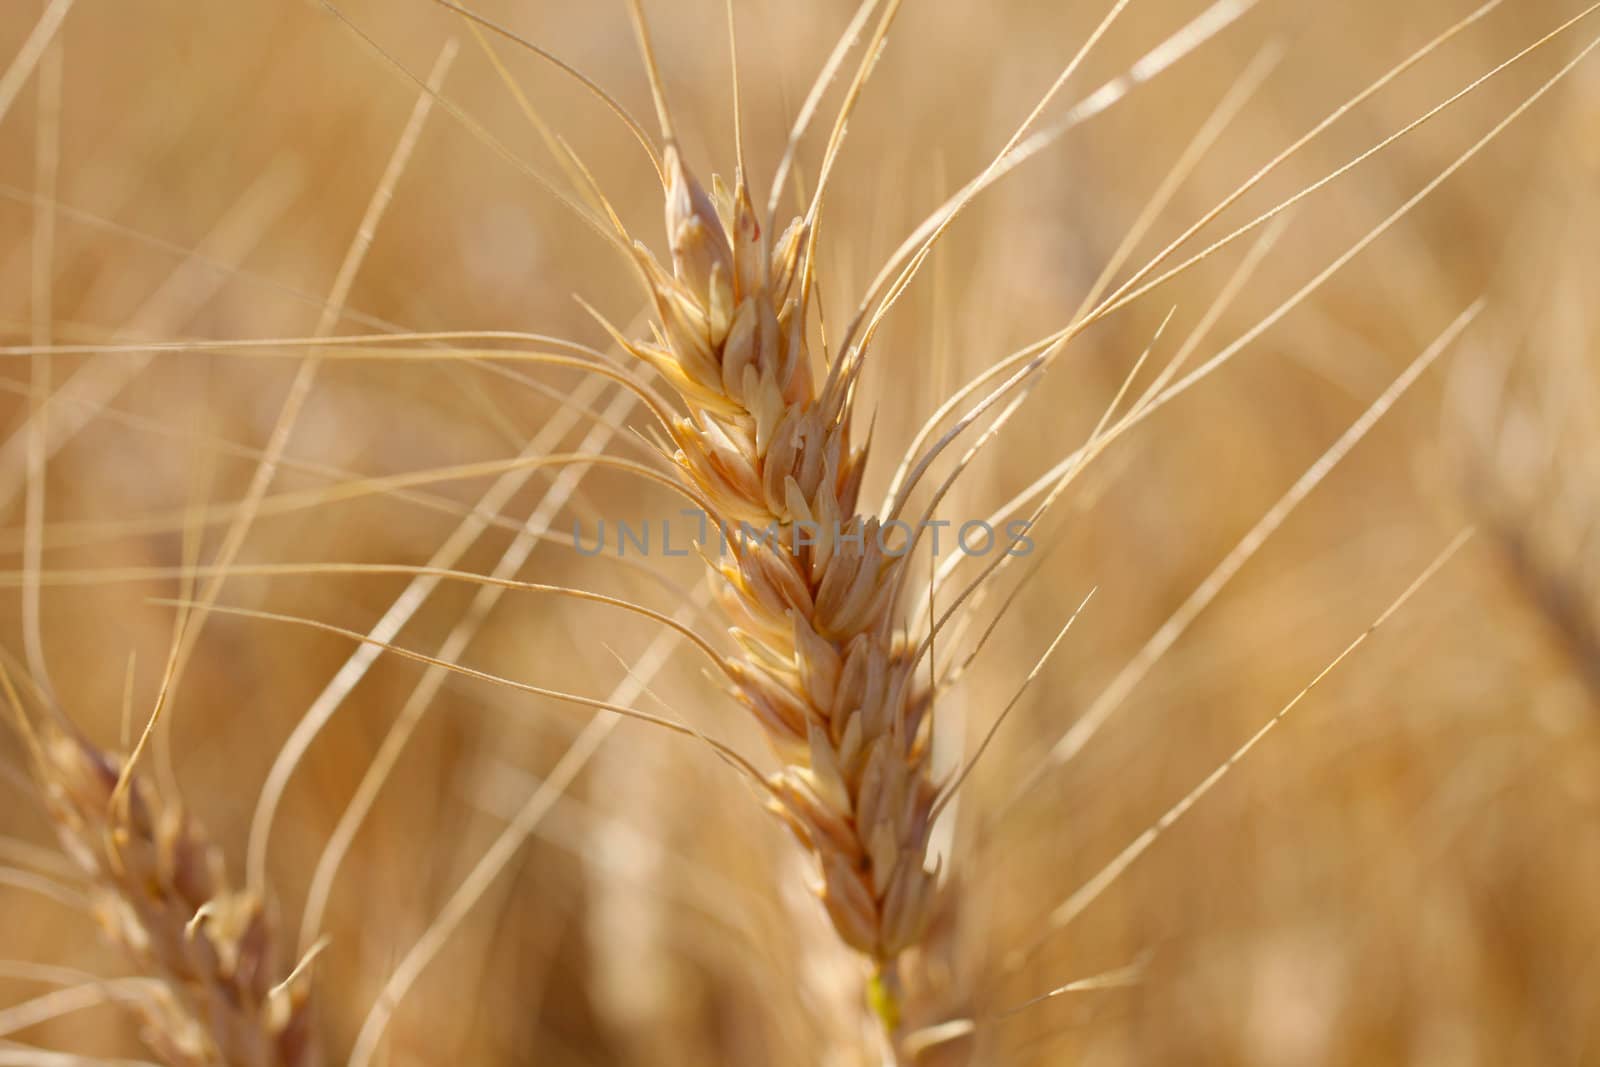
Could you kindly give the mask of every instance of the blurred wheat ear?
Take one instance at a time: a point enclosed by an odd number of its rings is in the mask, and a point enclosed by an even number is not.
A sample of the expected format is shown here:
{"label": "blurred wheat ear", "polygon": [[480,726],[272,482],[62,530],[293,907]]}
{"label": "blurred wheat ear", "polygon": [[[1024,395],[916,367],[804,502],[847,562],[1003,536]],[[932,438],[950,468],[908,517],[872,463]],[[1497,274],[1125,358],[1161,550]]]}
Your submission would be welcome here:
{"label": "blurred wheat ear", "polygon": [[140,974],[152,980],[129,999],[143,1021],[142,1037],[151,1049],[172,1067],[317,1067],[321,1062],[310,987],[310,954],[300,967],[285,968],[281,941],[258,894],[229,885],[220,851],[181,803],[163,797],[135,766],[134,758],[119,762],[57,722],[32,725],[7,674],[2,680],[21,734],[28,741],[35,777],[63,846],[89,878],[92,909],[105,935],[122,949]]}
{"label": "blurred wheat ear", "polygon": [[[1597,333],[1592,304],[1584,292],[1600,267],[1593,235],[1597,217],[1591,192],[1598,167],[1590,165],[1540,176],[1540,200],[1528,210],[1528,221],[1512,244],[1497,294],[1501,310],[1489,335],[1480,339],[1452,375],[1446,414],[1445,450],[1466,510],[1479,521],[1513,585],[1545,624],[1588,689],[1590,701],[1600,707],[1600,377],[1595,359]],[[1593,105],[1578,109],[1579,123],[1595,114]]]}

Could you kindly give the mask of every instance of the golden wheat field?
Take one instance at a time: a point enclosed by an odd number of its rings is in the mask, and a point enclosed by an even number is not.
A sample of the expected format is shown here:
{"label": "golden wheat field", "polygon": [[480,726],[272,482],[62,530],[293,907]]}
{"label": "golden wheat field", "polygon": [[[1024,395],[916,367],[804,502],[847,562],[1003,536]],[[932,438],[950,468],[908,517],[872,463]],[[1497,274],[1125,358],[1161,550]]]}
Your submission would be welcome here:
{"label": "golden wheat field", "polygon": [[1600,55],[1600,9],[1581,0],[810,0],[230,0],[0,0],[0,705],[0,1065],[1021,1067],[1025,1065],[1600,1065]]}

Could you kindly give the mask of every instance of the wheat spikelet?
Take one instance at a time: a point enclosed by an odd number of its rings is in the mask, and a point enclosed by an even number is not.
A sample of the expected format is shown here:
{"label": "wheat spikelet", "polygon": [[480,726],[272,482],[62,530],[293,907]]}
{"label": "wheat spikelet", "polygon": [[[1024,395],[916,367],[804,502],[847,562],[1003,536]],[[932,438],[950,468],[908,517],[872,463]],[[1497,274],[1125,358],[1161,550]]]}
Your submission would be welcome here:
{"label": "wheat spikelet", "polygon": [[181,804],[167,799],[137,773],[124,776],[118,760],[85,741],[54,728],[40,738],[35,755],[42,792],[66,850],[93,879],[95,910],[106,935],[129,955],[142,973],[161,979],[161,996],[139,1004],[145,1040],[162,1061],[175,1067],[314,1067],[322,1062],[314,1040],[309,983],[301,969],[286,977],[279,969],[276,938],[259,896],[228,886],[221,852]]}

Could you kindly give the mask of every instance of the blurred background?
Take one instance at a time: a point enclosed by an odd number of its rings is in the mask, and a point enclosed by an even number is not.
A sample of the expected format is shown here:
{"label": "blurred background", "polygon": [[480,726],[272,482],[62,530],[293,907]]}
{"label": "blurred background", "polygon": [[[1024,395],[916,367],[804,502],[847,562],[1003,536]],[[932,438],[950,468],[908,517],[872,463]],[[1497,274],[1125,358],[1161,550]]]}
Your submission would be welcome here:
{"label": "blurred background", "polygon": [[[946,743],[969,753],[1085,594],[1095,597],[965,785],[946,851],[951,891],[926,966],[924,1024],[970,1017],[977,1029],[925,1061],[1009,1064],[1600,1064],[1600,587],[1595,282],[1600,266],[1600,67],[1583,62],[1422,202],[1221,368],[1097,458],[1041,526],[1038,567],[940,713]],[[1,74],[0,195],[0,488],[7,587],[0,641],[14,672],[30,661],[22,584],[29,487],[44,511],[39,653],[61,707],[100,745],[124,749],[155,703],[185,562],[213,560],[301,367],[305,346],[86,354],[71,345],[310,336],[427,79],[452,40],[459,48],[330,333],[518,330],[610,345],[575,295],[636,336],[645,310],[628,264],[550,191],[571,186],[516,94],[583,160],[631,232],[661,252],[660,185],[629,130],[570,77],[428,0],[350,0],[337,17],[316,3],[77,0],[41,56],[35,28],[62,4],[9,0],[0,11],[0,71],[38,55],[26,80]],[[853,1064],[860,967],[832,942],[787,832],[704,747],[630,722],[611,732],[396,1011],[384,1055],[398,1064]],[[876,419],[867,499],[878,499],[921,422],[964,380],[1067,322],[1198,133],[1213,133],[1117,277],[1124,278],[1311,127],[1475,8],[1468,0],[1262,0],[1233,25],[1011,174],[960,218],[876,341],[860,403]],[[404,573],[248,573],[249,566],[322,563],[424,565],[458,539],[456,568],[601,591],[672,612],[704,584],[698,559],[578,557],[563,536],[677,512],[675,497],[618,471],[589,470],[537,543],[515,547],[561,470],[450,471],[538,450],[643,457],[642,419],[600,382],[514,360],[357,358],[329,349],[220,603],[368,631],[409,583]],[[339,708],[289,783],[266,852],[273,911],[290,959],[318,859],[397,716],[420,717],[330,889],[316,987],[329,1061],[341,1063],[387,975],[593,716],[588,710],[382,655]],[[1600,35],[1600,16],[1584,19],[1286,214],[1269,247],[1250,235],[1079,336],[939,510],[954,521],[987,515],[1083,443],[1170,312],[1137,391],[1193,335],[1195,365],[1253,329],[1446,169]],[[1000,150],[1110,4],[906,2],[850,128],[821,226],[819,271],[825,328],[836,332],[896,245]],[[290,732],[357,647],[347,636],[220,613],[209,618],[168,706],[155,760],[242,874],[259,791]],[[400,631],[398,644],[520,682],[604,698],[651,646],[659,627],[597,605],[444,581]],[[1318,136],[1186,247],[1196,251],[1377,144],[1581,12],[1580,0],[1514,0],[1492,10]],[[0,1011],[49,991],[37,964],[107,977],[127,971],[84,914],[36,890],[28,874],[63,880],[20,743],[0,737]],[[1190,624],[1074,759],[1040,773],[1049,752],[1270,507],[1431,342],[1480,297],[1484,312]],[[796,111],[855,10],[843,0],[737,0],[745,157],[757,190],[770,183]],[[699,173],[733,173],[734,133],[725,9],[713,0],[646,2],[686,157]],[[586,73],[643,121],[653,108],[625,5],[485,2],[476,8]],[[1233,753],[1375,619],[1469,522],[1479,532],[1436,578],[1064,930],[1046,918]],[[1199,0],[1134,0],[1045,117],[1059,117],[1207,9]],[[680,650],[638,698],[766,760],[762,739]],[[95,1057],[140,1056],[136,1025],[105,1003],[0,1038]],[[808,195],[843,87],[836,83],[798,154],[795,179]],[[45,477],[29,478],[28,430],[45,395]],[[1033,998],[1138,964],[1137,981]],[[998,594],[972,609],[971,642],[1002,604]]]}

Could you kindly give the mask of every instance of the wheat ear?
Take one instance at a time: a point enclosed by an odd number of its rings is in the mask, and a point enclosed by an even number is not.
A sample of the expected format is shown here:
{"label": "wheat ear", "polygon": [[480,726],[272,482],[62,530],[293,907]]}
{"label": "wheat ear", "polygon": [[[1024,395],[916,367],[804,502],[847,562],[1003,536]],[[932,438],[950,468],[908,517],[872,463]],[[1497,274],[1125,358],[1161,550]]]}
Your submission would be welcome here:
{"label": "wheat ear", "polygon": [[141,972],[161,981],[159,997],[139,1003],[145,1040],[156,1055],[173,1067],[315,1067],[323,1062],[314,1041],[309,978],[303,966],[286,975],[279,968],[276,936],[258,895],[229,888],[220,850],[181,804],[164,797],[138,773],[125,774],[118,760],[84,740],[52,727],[32,745],[43,794],[66,850],[92,878],[94,905],[107,936],[131,957]]}
{"label": "wheat ear", "polygon": [[797,218],[770,248],[741,174],[731,191],[717,182],[715,205],[670,143],[664,155],[670,272],[642,247],[636,250],[660,320],[652,342],[620,341],[672,383],[690,412],[671,421],[672,465],[724,533],[725,553],[708,561],[740,651],[727,662],[733,696],[759,720],[784,766],[769,778],[771,805],[818,860],[822,877],[819,894],[841,938],[876,964],[875,994],[880,1012],[893,1028],[897,956],[919,939],[928,921],[938,873],[925,869],[931,818],[938,791],[929,768],[929,688],[915,677],[913,645],[895,623],[894,593],[901,564],[880,522],[855,510],[867,449],[850,443],[853,384],[849,373],[835,373],[818,389],[807,344],[808,227]]}

